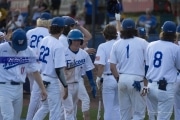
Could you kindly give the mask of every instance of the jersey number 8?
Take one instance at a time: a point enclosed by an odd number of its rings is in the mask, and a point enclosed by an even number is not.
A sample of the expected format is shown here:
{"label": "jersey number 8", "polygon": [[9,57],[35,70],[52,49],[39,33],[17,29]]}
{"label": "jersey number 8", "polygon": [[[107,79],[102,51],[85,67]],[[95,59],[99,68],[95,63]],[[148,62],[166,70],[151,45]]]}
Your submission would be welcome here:
{"label": "jersey number 8", "polygon": [[44,62],[42,63],[47,63],[47,60],[44,58],[47,56],[49,56],[50,49],[48,47],[42,46],[41,46],[40,50],[39,61]]}
{"label": "jersey number 8", "polygon": [[153,64],[155,68],[157,68],[161,66],[162,58],[163,55],[162,52],[158,51],[154,54],[154,59]]}

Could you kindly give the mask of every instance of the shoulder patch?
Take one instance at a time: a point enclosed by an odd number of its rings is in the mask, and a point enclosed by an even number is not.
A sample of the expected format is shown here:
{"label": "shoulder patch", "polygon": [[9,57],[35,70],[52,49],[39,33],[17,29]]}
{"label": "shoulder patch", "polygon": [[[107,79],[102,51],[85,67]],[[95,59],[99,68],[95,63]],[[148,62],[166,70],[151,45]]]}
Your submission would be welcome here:
{"label": "shoulder patch", "polygon": [[95,60],[98,61],[100,60],[100,56],[96,56]]}

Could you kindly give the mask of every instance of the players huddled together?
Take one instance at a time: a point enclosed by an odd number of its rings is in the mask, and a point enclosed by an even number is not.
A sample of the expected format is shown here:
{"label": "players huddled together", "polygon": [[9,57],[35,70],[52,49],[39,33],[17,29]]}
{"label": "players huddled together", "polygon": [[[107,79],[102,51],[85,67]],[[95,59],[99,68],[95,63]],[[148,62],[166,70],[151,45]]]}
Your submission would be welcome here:
{"label": "players huddled together", "polygon": [[[83,117],[84,120],[92,120],[89,113],[90,108],[90,99],[84,83],[85,81],[84,76],[86,76],[91,87],[91,92],[94,98],[98,97],[97,91],[102,92],[102,98],[104,109],[103,115],[104,120],[144,120],[147,111],[149,120],[170,120],[174,108],[174,120],[180,120],[180,104],[177,103],[180,101],[180,77],[179,73],[180,67],[180,49],[179,45],[180,27],[176,25],[173,21],[168,21],[164,22],[159,35],[159,40],[148,43],[145,29],[142,26],[137,28],[134,20],[130,18],[126,18],[120,23],[121,16],[120,12],[115,14],[116,22],[116,26],[109,24],[106,25],[102,32],[106,41],[98,46],[97,51],[93,48],[88,48],[88,41],[92,39],[91,33],[85,28],[79,24],[76,20],[69,16],[52,17],[50,13],[45,12],[41,14],[36,23],[36,27],[25,32],[22,28],[14,30],[9,40],[5,40],[4,34],[0,32],[0,109],[0,120],[20,120],[23,102],[23,84],[27,76],[30,83],[31,93],[30,102],[28,108],[26,120],[42,120],[49,114],[49,120],[77,120],[77,105],[79,100],[81,100]],[[9,62],[8,59],[17,58],[35,59],[35,61],[29,60],[29,62],[21,62],[13,61]],[[90,56],[93,54],[97,57],[93,61]],[[99,120],[99,115],[97,119]]]}

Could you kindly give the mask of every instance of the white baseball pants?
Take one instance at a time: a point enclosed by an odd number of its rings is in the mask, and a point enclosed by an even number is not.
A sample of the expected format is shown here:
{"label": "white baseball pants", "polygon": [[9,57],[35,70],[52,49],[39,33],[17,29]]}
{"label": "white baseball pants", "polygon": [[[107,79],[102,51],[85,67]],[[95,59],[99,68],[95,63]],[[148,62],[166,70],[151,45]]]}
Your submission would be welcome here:
{"label": "white baseball pants", "polygon": [[104,113],[104,120],[120,120],[120,108],[118,98],[118,86],[117,82],[114,78],[113,75],[108,75],[110,76],[104,75],[102,94],[103,99]]}
{"label": "white baseball pants", "polygon": [[2,84],[0,84],[0,104],[1,114],[3,118],[3,120],[20,120],[22,110],[23,100],[23,84],[19,85]]}
{"label": "white baseball pants", "polygon": [[160,90],[159,91],[157,82],[151,82],[153,83],[148,83],[149,91],[149,93],[147,95],[147,106],[149,118],[149,120],[155,120],[155,116],[157,116],[157,120],[170,120],[171,114],[172,116],[174,101],[174,85],[173,83],[169,83],[166,88],[166,91]]}
{"label": "white baseball pants", "polygon": [[46,115],[47,115],[47,113],[48,109],[50,113],[49,116],[49,120],[59,120],[61,115],[60,111],[61,107],[61,101],[62,103],[60,96],[61,98],[60,91],[60,80],[57,78],[51,78],[47,76],[42,78],[44,79],[43,80],[51,81],[51,82],[46,89],[47,91],[48,96],[46,101],[42,102],[42,105],[41,106],[36,113],[33,119],[34,120],[43,120]]}
{"label": "white baseball pants", "polygon": [[79,83],[70,83],[72,84],[68,84],[68,97],[64,100],[62,100],[63,105],[65,112],[65,120],[75,120],[75,108],[77,104],[78,100],[78,93],[79,87]]}
{"label": "white baseball pants", "polygon": [[[78,95],[78,99],[81,100],[82,105],[81,106],[82,113],[83,112],[89,111],[90,105],[90,99],[84,84],[84,80],[83,77],[80,81],[79,79],[79,86]],[[77,110],[77,104],[75,107],[75,120],[76,120]]]}
{"label": "white baseball pants", "polygon": [[32,73],[28,73],[28,77],[30,84],[31,91],[30,102],[28,108],[27,117],[26,115],[26,120],[32,120],[35,114],[40,107],[41,105],[41,94],[38,84],[36,82],[34,77]]}
{"label": "white baseball pants", "polygon": [[[144,120],[145,116],[145,109],[146,107],[145,98],[141,96],[139,91],[138,91],[132,86],[135,80],[136,81],[142,81],[143,79],[143,77],[142,76],[132,75],[124,74],[120,74],[119,79],[118,86],[119,102],[120,108],[121,120],[131,120],[132,117],[132,120]],[[143,82],[141,82],[141,87],[143,87]]]}
{"label": "white baseball pants", "polygon": [[180,80],[179,78],[175,84],[175,93],[174,97],[175,101],[174,108],[174,119],[176,120],[180,120],[180,103],[179,105],[180,99]]}

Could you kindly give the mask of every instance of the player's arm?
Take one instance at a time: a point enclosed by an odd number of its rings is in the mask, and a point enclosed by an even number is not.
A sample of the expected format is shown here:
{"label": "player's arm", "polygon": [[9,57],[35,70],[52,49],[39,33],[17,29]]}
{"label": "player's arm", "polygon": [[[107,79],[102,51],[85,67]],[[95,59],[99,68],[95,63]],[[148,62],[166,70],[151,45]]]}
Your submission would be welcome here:
{"label": "player's arm", "polygon": [[116,22],[116,26],[117,32],[120,32],[121,30],[121,25],[120,21],[121,17],[120,13],[115,13]]}
{"label": "player's arm", "polygon": [[96,85],[93,78],[92,70],[88,70],[90,71],[86,71],[86,74],[92,89],[91,91],[94,98],[96,97]]}
{"label": "player's arm", "polygon": [[118,83],[119,78],[119,74],[116,68],[116,64],[112,63],[110,63],[110,69],[113,75],[117,81]]}
{"label": "player's arm", "polygon": [[66,82],[66,79],[64,73],[65,75],[64,70],[64,68],[62,67],[60,68],[55,68],[56,73],[59,79],[64,87],[65,88],[69,87],[68,86]]}
{"label": "player's arm", "polygon": [[56,73],[59,79],[64,87],[64,94],[63,99],[66,99],[68,96],[68,86],[66,82],[66,79],[64,73],[65,75],[64,71],[64,67],[60,67],[62,68],[55,68]]}
{"label": "player's arm", "polygon": [[92,37],[91,33],[86,29],[82,26],[80,25],[78,24],[80,23],[77,23],[77,27],[84,35],[84,42],[85,42],[89,41]]}
{"label": "player's arm", "polygon": [[33,75],[36,81],[40,88],[42,92],[41,91],[42,95],[42,101],[46,100],[47,96],[47,94],[43,83],[39,72],[38,71],[34,71],[36,72],[33,72]]}
{"label": "player's arm", "polygon": [[102,81],[103,83],[102,79],[102,75],[104,70],[104,65],[98,64],[96,65],[97,71],[97,75],[96,82],[98,89],[100,89],[101,83]]}

